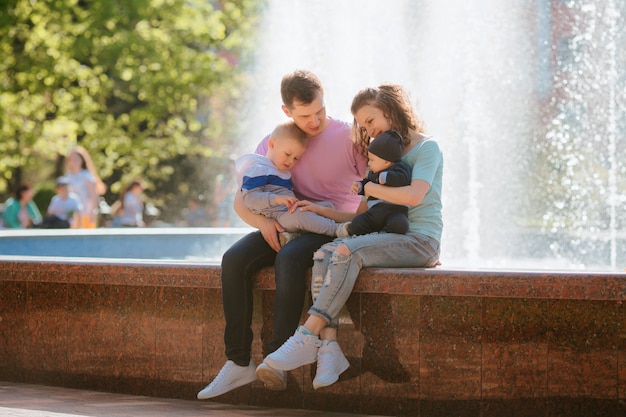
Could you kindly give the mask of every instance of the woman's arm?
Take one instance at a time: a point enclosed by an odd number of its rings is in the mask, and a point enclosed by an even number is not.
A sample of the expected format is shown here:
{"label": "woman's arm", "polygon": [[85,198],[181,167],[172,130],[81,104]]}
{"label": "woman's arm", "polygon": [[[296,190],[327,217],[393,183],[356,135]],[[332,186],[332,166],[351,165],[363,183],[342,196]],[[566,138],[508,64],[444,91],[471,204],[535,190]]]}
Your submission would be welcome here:
{"label": "woman's arm", "polygon": [[88,196],[88,207],[85,208],[88,210],[88,214],[91,221],[95,221],[96,209],[98,206],[99,200],[99,196],[96,190],[96,183],[91,181],[87,182]]}
{"label": "woman's arm", "polygon": [[377,184],[373,182],[368,182],[364,187],[366,197],[374,197],[393,204],[406,205],[411,207],[419,205],[423,200],[425,195],[430,188],[430,184],[422,180],[412,180],[410,185],[402,187],[393,187]]}

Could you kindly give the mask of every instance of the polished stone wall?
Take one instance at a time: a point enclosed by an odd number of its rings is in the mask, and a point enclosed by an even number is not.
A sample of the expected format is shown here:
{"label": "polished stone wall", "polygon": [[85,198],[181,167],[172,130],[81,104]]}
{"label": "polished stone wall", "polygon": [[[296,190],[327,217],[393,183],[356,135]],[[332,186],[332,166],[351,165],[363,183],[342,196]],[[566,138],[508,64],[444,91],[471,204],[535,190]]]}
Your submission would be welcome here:
{"label": "polished stone wall", "polygon": [[[314,392],[311,382],[315,370],[311,365],[290,373],[286,392],[267,391],[259,381],[215,399],[220,402],[387,415],[426,416],[626,416],[626,274],[596,273],[398,269],[364,269],[342,315],[339,340],[352,366],[335,385]],[[219,265],[167,262],[132,262],[112,264],[102,260],[13,260],[5,258],[0,260],[0,380],[36,383],[136,394],[190,399],[216,375],[224,361]],[[256,276],[253,359],[261,362],[261,338],[270,337],[274,279],[269,268]]]}

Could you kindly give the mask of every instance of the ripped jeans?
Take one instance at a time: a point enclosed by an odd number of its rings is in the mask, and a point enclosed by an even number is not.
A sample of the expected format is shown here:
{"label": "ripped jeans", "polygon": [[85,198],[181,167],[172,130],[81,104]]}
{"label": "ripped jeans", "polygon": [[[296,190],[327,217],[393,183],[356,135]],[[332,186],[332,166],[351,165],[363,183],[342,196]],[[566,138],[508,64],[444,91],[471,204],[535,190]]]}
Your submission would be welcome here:
{"label": "ripped jeans", "polygon": [[[324,245],[314,253],[312,272],[311,289],[313,304],[307,313],[325,319],[328,323],[328,327],[338,328],[338,315],[351,293],[360,271],[363,267],[434,267],[439,260],[440,246],[438,241],[421,234],[410,232],[404,235],[392,233],[377,233],[347,238],[337,239]],[[346,245],[350,255],[345,255],[335,252],[339,245]]]}

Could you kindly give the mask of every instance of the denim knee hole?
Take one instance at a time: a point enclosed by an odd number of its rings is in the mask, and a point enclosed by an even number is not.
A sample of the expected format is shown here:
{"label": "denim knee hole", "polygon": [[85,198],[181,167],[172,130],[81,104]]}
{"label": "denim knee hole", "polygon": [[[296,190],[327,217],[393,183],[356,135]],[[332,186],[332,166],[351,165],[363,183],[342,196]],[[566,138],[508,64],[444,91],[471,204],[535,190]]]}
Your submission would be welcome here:
{"label": "denim knee hole", "polygon": [[323,249],[319,249],[315,251],[313,255],[313,261],[319,261],[324,259],[324,255],[325,251]]}
{"label": "denim knee hole", "polygon": [[311,287],[312,292],[312,296],[314,300],[317,298],[320,292],[324,282],[324,278],[320,275],[318,275],[312,277],[312,289]]}
{"label": "denim knee hole", "polygon": [[339,253],[336,249],[333,254],[331,258],[331,263],[334,264],[340,264],[347,263],[349,262],[351,258],[351,254],[349,250],[346,246],[342,245],[337,248],[339,250],[345,249],[347,253],[348,254]]}

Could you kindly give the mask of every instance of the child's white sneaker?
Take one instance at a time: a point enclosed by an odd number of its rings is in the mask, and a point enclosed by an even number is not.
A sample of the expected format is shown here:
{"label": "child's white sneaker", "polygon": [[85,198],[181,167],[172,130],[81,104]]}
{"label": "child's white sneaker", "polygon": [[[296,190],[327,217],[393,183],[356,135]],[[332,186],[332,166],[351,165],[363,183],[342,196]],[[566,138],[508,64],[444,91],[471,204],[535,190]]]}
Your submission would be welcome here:
{"label": "child's white sneaker", "polygon": [[279,242],[282,248],[284,246],[292,240],[298,237],[303,235],[303,233],[301,232],[280,232],[278,236],[279,238]]}
{"label": "child's white sneaker", "polygon": [[349,228],[351,222],[345,222],[339,224],[336,230],[336,236],[340,238],[350,237]]}

